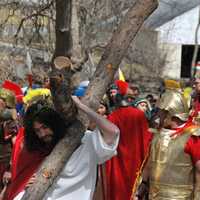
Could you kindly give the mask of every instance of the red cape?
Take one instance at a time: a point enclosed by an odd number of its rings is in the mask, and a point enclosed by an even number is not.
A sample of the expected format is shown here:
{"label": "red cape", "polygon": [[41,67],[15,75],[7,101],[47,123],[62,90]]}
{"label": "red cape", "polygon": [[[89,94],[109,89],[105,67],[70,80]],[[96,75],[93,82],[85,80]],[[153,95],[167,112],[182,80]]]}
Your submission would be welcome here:
{"label": "red cape", "polygon": [[28,152],[24,145],[24,130],[25,129],[21,128],[18,133],[15,144],[13,148],[12,157],[12,165],[11,169],[12,177],[11,182],[6,191],[5,195],[4,200],[12,200],[19,193],[24,190],[26,185],[28,181],[37,170],[40,165],[46,156],[48,154],[42,154],[39,152]]}
{"label": "red cape", "polygon": [[149,144],[152,136],[148,131],[148,125],[145,116],[143,112],[135,108],[131,107],[123,107],[116,110],[108,116],[108,119],[118,126],[120,130],[120,138],[119,145],[117,151],[117,156],[114,157],[106,163],[106,200],[130,200],[134,184],[137,177],[137,172],[139,172],[142,164],[147,154],[149,148]]}

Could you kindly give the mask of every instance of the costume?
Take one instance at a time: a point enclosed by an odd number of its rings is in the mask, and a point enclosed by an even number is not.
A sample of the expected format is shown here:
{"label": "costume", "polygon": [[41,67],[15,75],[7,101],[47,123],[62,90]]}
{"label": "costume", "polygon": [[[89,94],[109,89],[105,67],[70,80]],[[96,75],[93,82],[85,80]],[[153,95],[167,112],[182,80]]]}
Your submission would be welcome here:
{"label": "costume", "polygon": [[[148,162],[149,176],[149,200],[166,200],[170,199],[183,200],[196,200],[200,199],[199,189],[195,188],[195,184],[198,183],[198,179],[195,178],[196,162],[200,160],[200,126],[194,125],[192,121],[189,117],[189,111],[187,102],[180,90],[168,89],[161,97],[159,101],[159,107],[163,113],[167,113],[162,124],[162,128],[156,130],[152,141],[150,154]],[[135,196],[140,196],[139,192]],[[171,129],[166,129],[167,126]],[[142,183],[139,187],[142,188]]]}
{"label": "costume", "polygon": [[191,113],[191,117],[195,118],[196,116],[198,118],[199,117],[200,107],[200,98],[198,94],[197,96],[194,100],[194,101],[193,105],[194,104],[193,108],[193,112]]}
{"label": "costume", "polygon": [[[152,108],[149,101],[145,98],[136,98],[135,102],[134,100],[133,102],[133,106],[134,106],[139,109],[143,111],[144,111],[145,115],[148,121],[149,120],[151,119],[151,114]],[[145,106],[143,105],[142,107],[142,103],[146,104],[145,105]]]}
{"label": "costume", "polygon": [[49,152],[28,152],[24,145],[24,128],[20,128],[17,136],[15,144],[13,148],[12,155],[12,163],[11,172],[12,176],[11,178],[11,182],[8,186],[4,199],[7,200],[12,200],[17,194],[23,190],[31,176],[35,173],[42,162]]}
{"label": "costume", "polygon": [[9,171],[10,163],[11,154],[12,148],[11,140],[9,139],[10,140],[5,140],[4,132],[2,127],[0,127],[0,191],[3,187],[3,183],[2,181],[3,175],[5,171]]}
{"label": "costume", "polygon": [[107,178],[106,183],[106,187],[107,195],[106,193],[107,200],[129,200],[131,196],[133,187],[139,171],[143,161],[147,153],[149,144],[150,143],[151,135],[148,131],[148,127],[147,122],[145,116],[143,112],[131,106],[126,107],[121,107],[112,112],[108,117],[110,121],[117,125],[120,130],[120,138],[119,145],[117,150],[118,154],[106,163],[106,176]]}
{"label": "costume", "polygon": [[[166,129],[162,129],[160,132],[156,133],[152,141],[151,148],[150,159],[150,178],[149,176],[150,183],[149,196],[149,200],[165,200],[169,199],[184,200],[190,200],[194,199],[194,166],[196,161],[200,160],[200,127],[191,124],[188,124],[179,131]],[[199,199],[196,196],[195,199]]]}
{"label": "costume", "polygon": [[4,172],[9,171],[10,165],[11,154],[12,148],[12,139],[15,135],[15,133],[13,132],[9,132],[6,128],[6,126],[11,123],[14,117],[13,118],[13,114],[15,110],[14,108],[15,108],[16,101],[14,93],[9,90],[4,88],[0,88],[0,98],[5,104],[5,108],[1,107],[0,116],[0,190],[2,189],[3,185],[2,179],[3,177]]}
{"label": "costume", "polygon": [[[92,199],[96,181],[97,165],[103,162],[111,157],[116,153],[116,149],[118,144],[119,136],[116,139],[113,145],[107,145],[104,141],[99,131],[97,130],[90,132],[92,131],[87,131],[82,139],[82,143],[78,149],[73,153],[69,160],[64,167],[62,171],[52,186],[46,194],[44,198],[46,200],[73,200],[78,199],[87,200]],[[20,199],[23,195],[23,191],[24,187],[23,185],[23,190],[21,186],[21,191],[15,199]],[[28,177],[26,179],[26,183],[31,176]],[[33,165],[33,159],[32,162]]]}

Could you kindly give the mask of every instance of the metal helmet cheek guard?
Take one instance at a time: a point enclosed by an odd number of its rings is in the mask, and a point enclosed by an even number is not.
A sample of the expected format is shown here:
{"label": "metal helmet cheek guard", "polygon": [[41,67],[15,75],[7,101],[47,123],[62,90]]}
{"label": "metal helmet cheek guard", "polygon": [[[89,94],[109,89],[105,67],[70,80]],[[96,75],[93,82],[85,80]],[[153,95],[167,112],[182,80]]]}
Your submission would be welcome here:
{"label": "metal helmet cheek guard", "polygon": [[183,121],[187,121],[187,120],[189,116],[189,108],[187,102],[187,101],[181,92],[176,90],[171,89],[167,89],[162,95],[158,103],[158,107],[161,109],[167,110],[170,114],[170,115],[178,118]]}

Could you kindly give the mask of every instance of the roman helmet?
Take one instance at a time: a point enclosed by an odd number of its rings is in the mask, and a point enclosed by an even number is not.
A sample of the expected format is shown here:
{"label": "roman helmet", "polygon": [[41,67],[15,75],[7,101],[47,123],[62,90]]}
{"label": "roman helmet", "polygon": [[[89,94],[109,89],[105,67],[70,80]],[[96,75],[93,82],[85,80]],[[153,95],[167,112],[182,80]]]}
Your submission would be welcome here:
{"label": "roman helmet", "polygon": [[15,94],[11,91],[7,89],[3,88],[0,88],[0,98],[4,100],[6,104],[7,107],[11,108],[15,108],[16,104],[16,99]]}
{"label": "roman helmet", "polygon": [[178,118],[183,121],[187,121],[187,120],[189,116],[189,109],[186,98],[185,98],[183,94],[180,90],[172,89],[167,89],[161,96],[158,103],[158,107],[161,109],[167,110],[170,114],[170,115]]}

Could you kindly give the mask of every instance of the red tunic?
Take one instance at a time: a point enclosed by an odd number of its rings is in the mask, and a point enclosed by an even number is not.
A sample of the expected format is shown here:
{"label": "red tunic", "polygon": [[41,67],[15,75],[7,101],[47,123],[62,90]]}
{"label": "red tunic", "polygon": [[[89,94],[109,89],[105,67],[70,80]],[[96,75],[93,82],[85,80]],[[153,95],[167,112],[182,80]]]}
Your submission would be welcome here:
{"label": "red tunic", "polygon": [[149,144],[151,139],[151,135],[148,131],[148,125],[145,116],[143,112],[135,108],[131,107],[121,107],[109,115],[108,119],[118,126],[120,130],[120,138],[119,145],[117,151],[117,156],[114,157],[106,163],[106,180],[107,178],[106,187],[106,194],[107,200],[129,200],[131,196],[133,186],[137,177],[137,172],[139,172],[142,164],[146,156],[147,152],[149,148]]}
{"label": "red tunic", "polygon": [[[198,136],[191,136],[188,140],[186,144],[185,143],[184,152],[190,155],[194,164],[195,166],[195,164],[199,159],[200,161],[200,137]],[[185,125],[180,128],[177,128],[177,131],[172,135],[180,134],[184,132],[183,130],[186,128],[194,125],[192,121],[192,117],[190,117],[188,121],[187,121]]]}
{"label": "red tunic", "polygon": [[11,200],[19,193],[24,190],[26,185],[28,181],[37,170],[40,165],[47,154],[42,153],[38,152],[28,152],[24,145],[24,130],[25,129],[21,128],[17,136],[15,144],[13,148],[12,157],[12,162],[11,169],[12,177],[11,182],[6,191],[5,195],[4,200]]}
{"label": "red tunic", "polygon": [[185,150],[184,148],[185,153],[188,153],[191,157],[194,164],[199,160],[200,160],[200,137],[195,136],[191,136],[187,142],[185,146]]}

